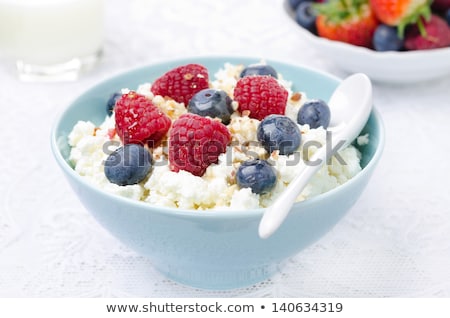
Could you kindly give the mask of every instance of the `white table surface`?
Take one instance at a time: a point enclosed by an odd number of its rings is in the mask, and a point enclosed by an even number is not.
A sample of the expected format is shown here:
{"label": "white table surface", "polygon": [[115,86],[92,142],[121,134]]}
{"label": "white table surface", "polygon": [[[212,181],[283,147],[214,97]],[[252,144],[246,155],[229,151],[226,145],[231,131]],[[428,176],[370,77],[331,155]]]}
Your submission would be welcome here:
{"label": "white table surface", "polygon": [[199,0],[182,1],[168,0],[139,0],[129,1],[107,0],[105,54],[100,65],[76,82],[50,84],[24,83],[17,80],[11,66],[4,61],[0,62],[0,171],[0,296],[5,297],[321,297],[450,297],[450,78],[406,86],[374,85],[374,103],[385,121],[387,140],[384,155],[376,172],[361,198],[342,221],[320,241],[294,257],[270,280],[249,288],[227,291],[211,291],[197,290],[171,282],[157,272],[150,261],[125,247],[101,227],[82,206],[68,185],[52,156],[49,145],[50,128],[57,114],[74,98],[92,85],[121,71],[162,60],[198,55],[227,54],[253,56],[307,65],[325,70],[341,77],[346,76],[304,43],[283,11],[282,0],[233,0],[221,1]]}

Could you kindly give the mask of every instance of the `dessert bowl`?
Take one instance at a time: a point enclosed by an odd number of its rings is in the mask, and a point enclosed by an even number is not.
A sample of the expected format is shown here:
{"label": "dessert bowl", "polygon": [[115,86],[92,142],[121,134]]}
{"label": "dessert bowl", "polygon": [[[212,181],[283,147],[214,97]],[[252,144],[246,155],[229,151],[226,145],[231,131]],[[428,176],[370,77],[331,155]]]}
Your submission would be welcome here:
{"label": "dessert bowl", "polygon": [[[263,209],[234,210],[208,210],[202,211],[171,208],[158,206],[117,196],[98,188],[75,172],[68,160],[70,149],[67,138],[74,125],[80,120],[89,120],[98,125],[104,120],[106,103],[111,93],[125,87],[132,88],[142,83],[152,81],[165,72],[177,66],[190,63],[200,63],[214,73],[227,62],[235,64],[247,64],[257,63],[259,59],[232,57],[200,57],[166,62],[132,70],[102,82],[90,89],[74,100],[58,118],[52,130],[51,141],[52,150],[56,160],[80,201],[101,225],[127,246],[150,259],[155,268],[172,280],[194,287],[209,289],[228,289],[248,286],[267,279],[278,271],[283,262],[321,238],[341,219],[357,200],[375,170],[384,146],[384,132],[382,122],[377,111],[373,110],[362,132],[369,135],[369,144],[357,146],[362,155],[361,162],[362,170],[346,183],[328,192],[295,204],[286,220],[276,233],[267,239],[261,239],[258,234],[258,226],[264,211]],[[328,100],[340,80],[333,76],[310,68],[273,61],[266,61],[293,82],[293,87],[317,98]]]}
{"label": "dessert bowl", "polygon": [[289,0],[284,1],[284,9],[290,22],[295,30],[317,53],[331,61],[339,68],[349,73],[363,72],[374,81],[395,84],[402,84],[415,83],[435,79],[446,76],[450,76],[450,47],[427,50],[405,51],[392,51],[380,52],[363,47],[353,45],[342,42],[329,40],[318,36],[305,29],[296,23],[295,18],[295,13],[289,5]]}

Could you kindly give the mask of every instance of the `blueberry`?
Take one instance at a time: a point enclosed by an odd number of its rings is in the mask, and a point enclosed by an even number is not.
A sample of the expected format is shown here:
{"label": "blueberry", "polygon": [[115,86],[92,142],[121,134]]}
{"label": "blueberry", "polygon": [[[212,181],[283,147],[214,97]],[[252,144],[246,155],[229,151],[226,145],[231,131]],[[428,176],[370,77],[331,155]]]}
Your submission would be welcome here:
{"label": "blueberry", "polygon": [[317,128],[321,126],[326,129],[328,127],[330,120],[330,110],[328,105],[324,101],[320,100],[311,100],[303,104],[298,113],[297,118],[297,122],[302,125],[307,124],[312,128]]}
{"label": "blueberry", "polygon": [[291,9],[296,10],[296,9],[300,3],[304,1],[305,0],[291,0],[287,1],[289,2],[289,7],[290,5]]}
{"label": "blueberry", "polygon": [[108,180],[112,183],[122,186],[136,184],[140,182],[147,176],[151,169],[151,155],[147,149],[140,145],[136,144],[127,144],[118,148],[107,157],[104,166],[104,172]]}
{"label": "blueberry", "polygon": [[187,108],[188,112],[196,114],[204,117],[208,116],[214,118],[220,118],[224,124],[228,124],[230,120],[230,117],[233,112],[232,104],[232,100],[225,91],[213,89],[203,89],[195,94],[191,99],[189,103]]}
{"label": "blueberry", "polygon": [[298,5],[295,16],[296,22],[301,26],[307,30],[315,34],[317,33],[316,24],[316,16],[314,10],[312,6],[313,3],[310,1],[304,1]]}
{"label": "blueberry", "polygon": [[281,115],[269,115],[262,120],[257,129],[257,138],[268,152],[271,153],[275,150],[279,150],[280,155],[289,155],[296,151],[300,145],[301,139],[301,133],[297,124],[287,116]]}
{"label": "blueberry", "polygon": [[266,160],[256,159],[246,161],[242,162],[237,171],[236,176],[236,182],[240,188],[251,188],[252,192],[258,194],[264,194],[270,192],[274,187],[276,183],[276,171]]}
{"label": "blueberry", "polygon": [[111,115],[113,110],[115,106],[116,101],[122,96],[122,93],[120,92],[114,92],[109,98],[106,105],[106,110],[109,117]]}
{"label": "blueberry", "polygon": [[445,14],[445,18],[446,20],[448,25],[450,26],[450,8],[448,8]]}
{"label": "blueberry", "polygon": [[240,77],[242,78],[246,76],[257,75],[267,75],[271,76],[275,78],[279,78],[277,72],[272,66],[264,64],[254,64],[248,66],[241,72]]}
{"label": "blueberry", "polygon": [[399,38],[396,27],[388,26],[389,25],[380,24],[376,29],[373,36],[373,46],[376,51],[400,51],[403,47],[404,42],[403,39]]}

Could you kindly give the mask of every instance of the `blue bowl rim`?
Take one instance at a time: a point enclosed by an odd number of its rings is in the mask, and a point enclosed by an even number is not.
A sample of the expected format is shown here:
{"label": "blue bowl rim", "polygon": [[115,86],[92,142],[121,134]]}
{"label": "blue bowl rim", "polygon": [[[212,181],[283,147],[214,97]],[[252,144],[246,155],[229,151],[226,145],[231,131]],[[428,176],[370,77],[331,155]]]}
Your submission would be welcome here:
{"label": "blue bowl rim", "polygon": [[[95,89],[106,82],[125,76],[142,69],[160,66],[165,64],[170,65],[179,65],[204,61],[209,60],[220,60],[224,62],[232,60],[241,60],[244,62],[250,60],[258,60],[258,58],[239,55],[210,55],[206,56],[196,56],[183,58],[162,60],[150,64],[139,66],[112,76],[95,84],[73,99],[56,117],[52,126],[50,137],[51,137],[51,150],[58,164],[66,174],[94,192],[101,196],[105,196],[113,202],[115,201],[119,203],[126,204],[155,213],[192,218],[215,218],[226,219],[231,218],[236,219],[254,217],[261,217],[264,212],[264,208],[241,210],[223,209],[195,210],[167,207],[154,205],[146,202],[126,198],[100,189],[95,185],[78,174],[68,163],[64,158],[59,148],[57,132],[61,121],[77,99]],[[384,124],[378,111],[373,106],[371,114],[378,126],[378,147],[370,160],[364,168],[355,176],[343,184],[331,190],[303,201],[294,204],[295,207],[306,207],[326,198],[335,195],[350,185],[365,174],[378,162],[382,154],[384,147],[385,137]],[[340,78],[324,71],[301,64],[297,63],[290,63],[279,61],[275,59],[264,59],[268,64],[274,63],[288,67],[302,68],[307,71],[318,74],[338,83],[342,81]]]}

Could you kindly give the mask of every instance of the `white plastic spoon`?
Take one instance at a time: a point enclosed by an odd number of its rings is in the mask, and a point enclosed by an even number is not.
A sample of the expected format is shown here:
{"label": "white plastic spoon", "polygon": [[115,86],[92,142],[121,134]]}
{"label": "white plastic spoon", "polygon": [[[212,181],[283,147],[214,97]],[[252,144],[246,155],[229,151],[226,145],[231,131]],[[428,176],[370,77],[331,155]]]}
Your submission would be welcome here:
{"label": "white plastic spoon", "polygon": [[273,234],[284,221],[297,197],[302,191],[316,172],[322,167],[333,154],[329,151],[337,146],[344,147],[351,143],[360,133],[368,119],[372,108],[372,88],[370,80],[365,74],[358,73],[348,77],[342,81],[333,93],[328,103],[331,113],[330,124],[327,130],[332,133],[331,138],[331,145],[324,146],[318,149],[315,153],[308,161],[315,165],[306,165],[303,171],[291,182],[287,188],[276,200],[272,205],[267,208],[261,220],[259,227],[259,236],[262,238],[267,238]]}

